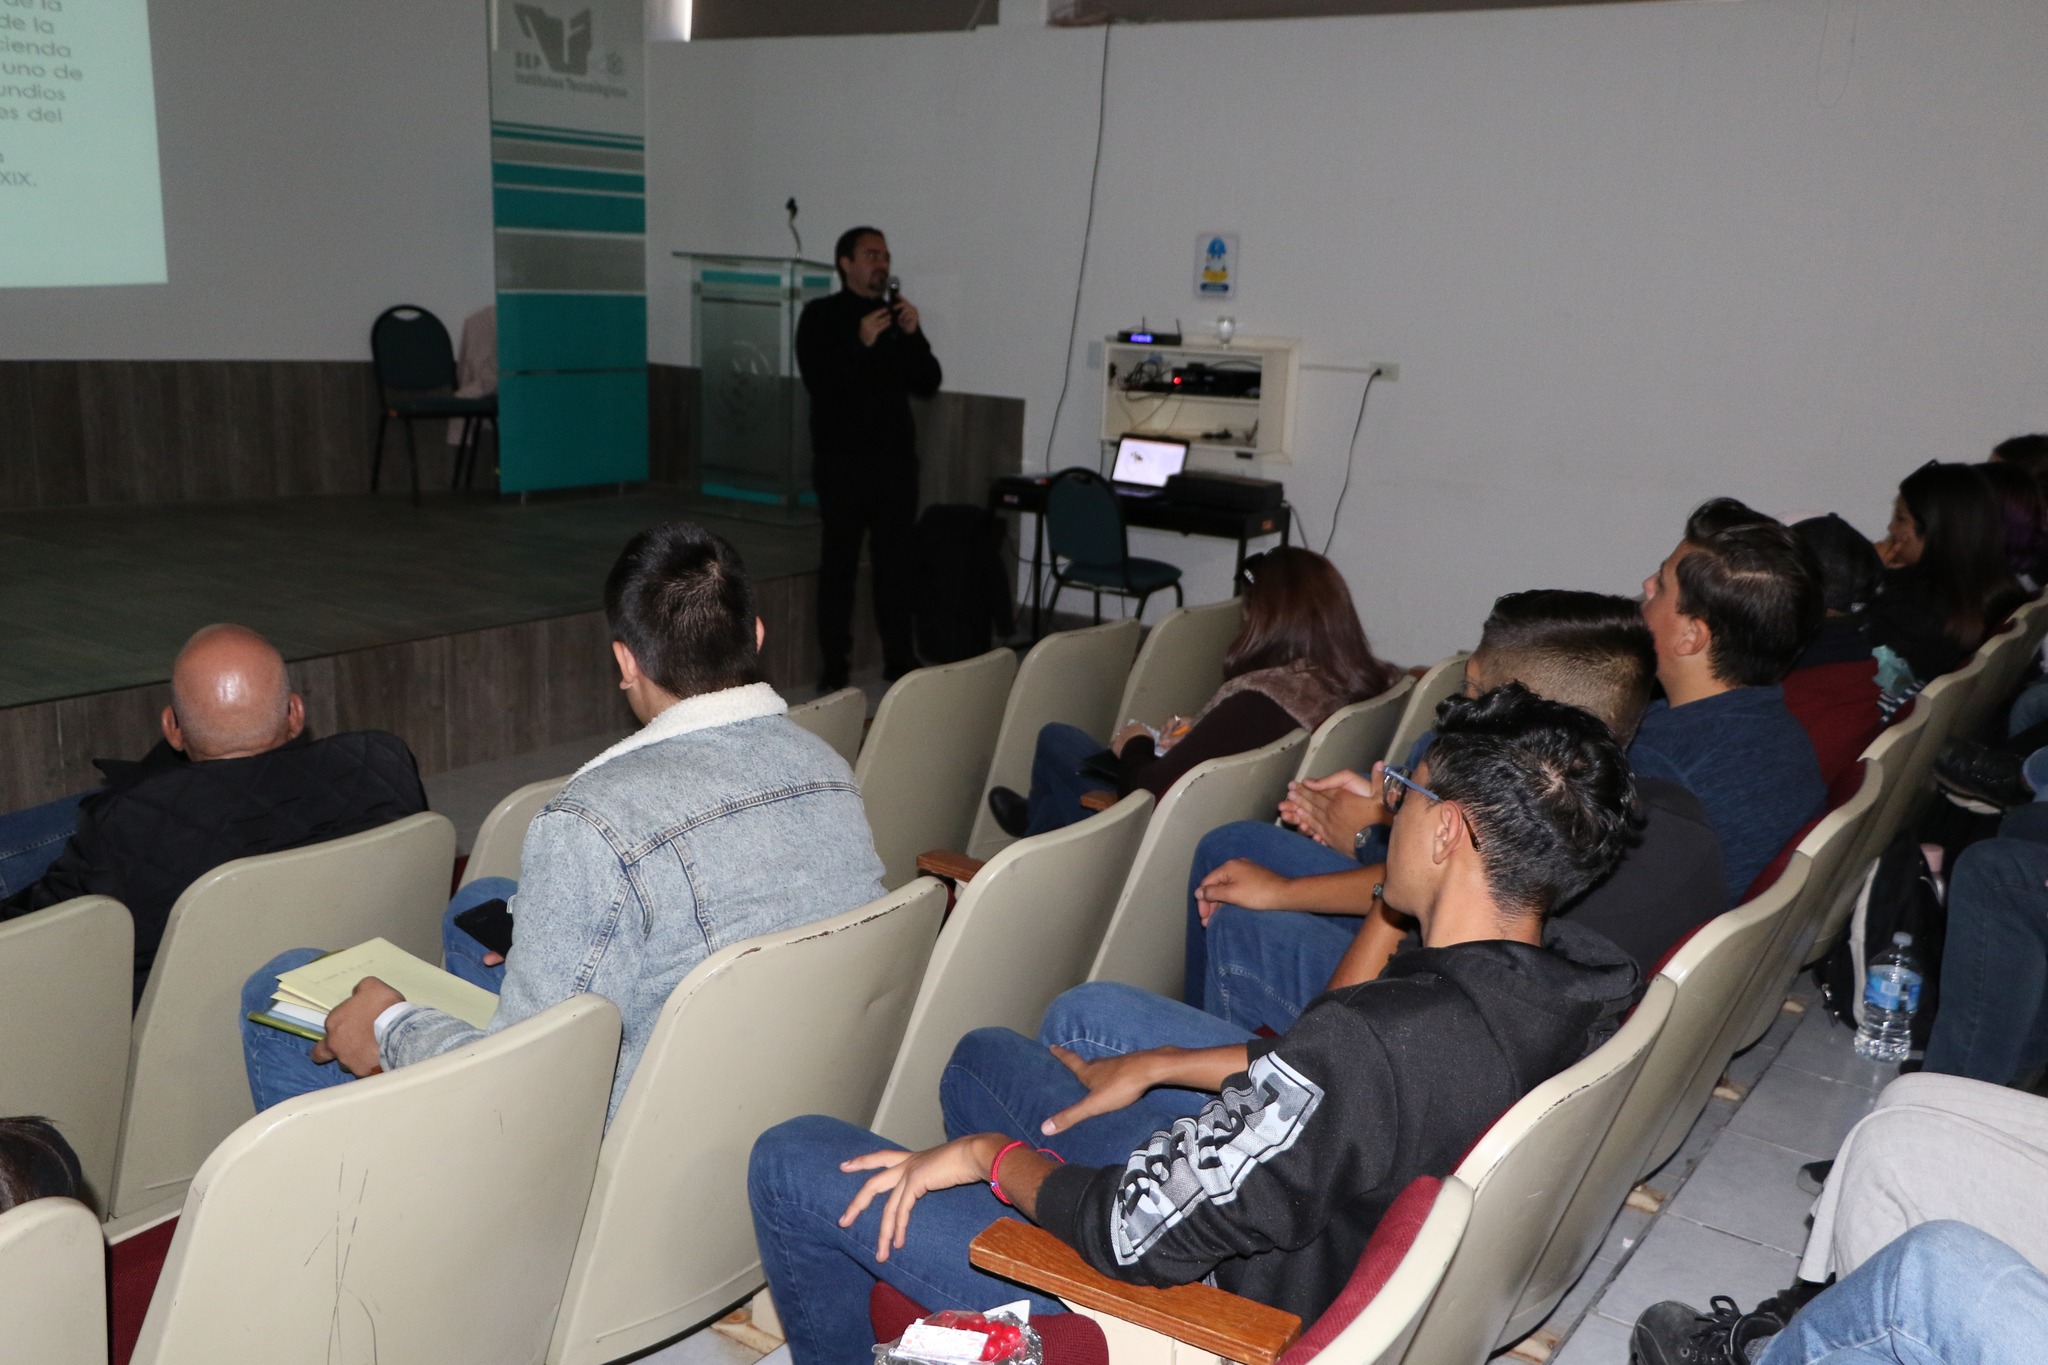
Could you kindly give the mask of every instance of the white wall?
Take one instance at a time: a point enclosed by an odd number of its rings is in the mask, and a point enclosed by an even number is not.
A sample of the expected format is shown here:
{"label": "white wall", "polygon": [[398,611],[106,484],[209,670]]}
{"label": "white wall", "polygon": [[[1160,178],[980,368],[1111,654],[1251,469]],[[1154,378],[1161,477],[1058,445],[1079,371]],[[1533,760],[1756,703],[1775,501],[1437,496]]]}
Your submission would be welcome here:
{"label": "white wall", "polygon": [[[1742,0],[1119,29],[1112,35],[1107,147],[1072,381],[1051,464],[1091,462],[1099,408],[1085,343],[1136,319],[1213,318],[1191,295],[1193,236],[1210,228],[1243,234],[1241,331],[1303,337],[1309,363],[1399,362],[1400,382],[1375,388],[1335,549],[1378,646],[1406,662],[1469,644],[1491,598],[1519,586],[1581,586],[1630,591],[1668,549],[1693,502],[1726,491],[1773,510],[1833,508],[1878,531],[1895,480],[1927,457],[1979,459],[1998,438],[2048,422],[2048,53],[2048,5],[2036,0]],[[658,45],[650,57],[650,230],[657,360],[688,361],[687,306],[669,250],[787,251],[781,203],[798,196],[809,254],[824,256],[840,227],[870,219],[887,228],[908,293],[925,310],[951,388],[1025,397],[1028,465],[1039,464],[1060,380],[1088,184],[1101,32],[985,28],[967,34]],[[1328,532],[1360,379],[1314,371],[1303,376],[1297,462],[1283,476],[1317,546]],[[1228,546],[1147,535],[1139,549],[1184,563],[1197,601],[1227,592]]]}
{"label": "white wall", "polygon": [[424,303],[457,329],[466,313],[491,301],[492,279],[487,56],[484,0],[351,0],[341,5],[303,0],[156,0],[150,7],[169,274],[166,285],[89,289],[0,290],[0,359],[368,359],[368,329],[377,312],[396,302]]}

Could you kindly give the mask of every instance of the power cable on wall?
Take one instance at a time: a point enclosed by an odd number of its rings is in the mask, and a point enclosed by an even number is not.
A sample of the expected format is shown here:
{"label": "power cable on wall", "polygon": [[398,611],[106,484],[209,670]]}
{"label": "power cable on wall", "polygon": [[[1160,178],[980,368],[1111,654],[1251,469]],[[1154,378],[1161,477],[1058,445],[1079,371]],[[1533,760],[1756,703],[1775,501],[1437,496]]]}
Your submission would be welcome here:
{"label": "power cable on wall", "polygon": [[1356,449],[1371,389],[1382,371],[1375,367],[1367,377],[1362,391],[1353,430],[1347,450],[1347,459],[1343,481],[1332,511],[1332,523],[1322,551],[1326,558],[1329,554],[1338,528],[1342,506],[1352,478]]}
{"label": "power cable on wall", "polygon": [[1110,53],[1110,34],[1115,24],[1106,21],[1103,25],[1103,35],[1098,86],[1097,124],[1083,239],[1059,393],[1048,431],[1043,466],[1049,473],[1058,424],[1070,386],[1074,352],[1096,207],[1103,150],[1106,109],[1107,75]]}

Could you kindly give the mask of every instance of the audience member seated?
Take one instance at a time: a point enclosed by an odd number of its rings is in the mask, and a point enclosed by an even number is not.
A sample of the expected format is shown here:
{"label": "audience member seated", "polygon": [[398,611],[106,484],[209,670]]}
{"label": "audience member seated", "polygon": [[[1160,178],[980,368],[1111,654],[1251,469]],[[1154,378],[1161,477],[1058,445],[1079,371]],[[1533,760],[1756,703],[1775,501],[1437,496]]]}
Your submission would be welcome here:
{"label": "audience member seated", "polygon": [[1740,903],[1750,885],[1794,834],[1825,809],[1826,789],[1813,745],[1786,706],[1781,681],[1814,634],[1824,611],[1820,573],[1804,543],[1785,526],[1729,498],[1706,502],[1690,516],[1684,538],[1644,584],[1643,614],[1655,641],[1658,677],[1666,696],[1647,711],[1629,754],[1639,776],[1677,780],[1699,797],[1720,840],[1728,904]]}
{"label": "audience member seated", "polygon": [[[1376,977],[1410,931],[1373,899],[1385,871],[1377,859],[1365,866],[1333,848],[1262,822],[1240,822],[1212,831],[1197,849],[1189,908],[1188,1001],[1247,1029],[1286,1029],[1314,996]],[[1649,633],[1633,600],[1588,592],[1542,590],[1510,594],[1497,601],[1464,672],[1467,697],[1515,681],[1541,696],[1589,710],[1624,745],[1632,737],[1654,684],[1655,658]],[[1640,844],[1626,851],[1614,872],[1558,912],[1620,946],[1647,978],[1675,942],[1725,909],[1719,845],[1697,798],[1676,782],[1640,778],[1637,785],[1645,820]],[[1376,764],[1372,782],[1400,784]],[[1383,819],[1386,807],[1375,798],[1368,819]]]}
{"label": "audience member seated", "polygon": [[1823,781],[1830,784],[1859,757],[1884,726],[1877,662],[1863,616],[1875,594],[1883,567],[1869,541],[1836,514],[1800,520],[1791,527],[1811,551],[1821,572],[1825,611],[1820,627],[1783,681],[1785,703],[1814,746]]}
{"label": "audience member seated", "polygon": [[[1708,1314],[1671,1301],[1647,1309],[1634,1328],[1631,1357],[1640,1365],[1749,1365],[1775,1333],[1789,1344],[1771,1341],[1763,1362],[1853,1359],[1858,1357],[1817,1356],[1792,1349],[1806,1334],[1782,1330],[1810,1303],[1820,1322],[1840,1322],[1837,1313],[1860,1299],[1867,1305],[1871,1287],[1857,1275],[1869,1265],[1891,1273],[1884,1252],[1915,1229],[1963,1224],[1998,1242],[2036,1269],[2048,1264],[2048,1100],[1959,1078],[1921,1074],[1900,1077],[1885,1088],[1874,1110],[1849,1131],[1813,1211],[1812,1224],[1795,1283],[1745,1314],[1727,1298],[1716,1297]],[[2038,1338],[2019,1354],[1914,1354],[1909,1360],[2027,1359],[2038,1351]],[[1984,1260],[1984,1287],[2012,1266],[2010,1260]],[[1832,1275],[1843,1281],[1825,1296],[1820,1290]]]}
{"label": "audience member seated", "polygon": [[48,1119],[38,1117],[0,1118],[0,1213],[37,1198],[55,1197],[84,1200],[84,1183],[80,1161],[66,1139]]}
{"label": "audience member seated", "polygon": [[[604,599],[623,691],[643,728],[583,766],[533,821],[522,847],[521,874],[510,908],[516,928],[490,1033],[499,1031],[580,992],[600,993],[619,1006],[625,1030],[611,1100],[614,1112],[666,1000],[690,968],[732,943],[838,915],[882,895],[881,868],[852,773],[831,747],[787,719],[785,701],[760,679],[759,646],[763,631],[740,557],[725,540],[693,524],[675,523],[634,536],[607,577]],[[246,1020],[242,1029],[252,1093],[259,1110],[300,1093],[428,1058],[477,1039],[480,1032],[436,1010],[409,1004],[390,986],[370,976],[328,1017],[327,1038],[318,1045]],[[303,948],[280,956],[250,977],[243,1012],[267,1006],[278,974],[320,955]]]}
{"label": "audience member seated", "polygon": [[1029,799],[1004,786],[991,789],[988,803],[1000,827],[1014,836],[1042,833],[1080,821],[1088,813],[1079,803],[1084,793],[1113,786],[1119,796],[1142,789],[1159,798],[1184,774],[1202,761],[1261,748],[1298,728],[1312,731],[1341,707],[1379,695],[1399,679],[1399,671],[1374,656],[1341,573],[1326,558],[1305,549],[1284,547],[1248,559],[1244,566],[1243,625],[1224,656],[1224,683],[1192,719],[1168,718],[1155,730],[1134,719],[1115,735],[1108,754],[1080,728],[1062,723],[1047,724],[1038,735]]}
{"label": "audience member seated", "polygon": [[2031,594],[2039,591],[2048,577],[2048,505],[2034,476],[2018,464],[1995,460],[1976,467],[1990,483],[2000,506],[2009,571],[2025,592]]}
{"label": "audience member seated", "polygon": [[[929,1304],[985,1306],[1018,1298],[1019,1289],[971,1268],[967,1243],[1011,1206],[1065,1240],[1104,1275],[1156,1286],[1204,1281],[1313,1320],[1346,1282],[1375,1223],[1411,1178],[1449,1173],[1475,1138],[1511,1103],[1612,1034],[1635,992],[1636,971],[1610,944],[1547,915],[1610,870],[1626,843],[1636,801],[1626,759],[1606,728],[1586,713],[1511,686],[1444,705],[1433,745],[1393,816],[1385,900],[1421,923],[1425,947],[1405,955],[1382,979],[1323,997],[1278,1041],[1263,1041],[1186,1005],[1108,982],[1079,988],[1057,1001],[1043,1028],[1060,1053],[1004,1029],[979,1030],[961,1041],[941,1084],[950,1142],[919,1154],[887,1149],[886,1139],[834,1118],[798,1118],[768,1131],[755,1145],[749,1179],[758,1241],[796,1365],[869,1365],[866,1304],[878,1278]],[[1058,1312],[1058,1303],[1032,1295],[1033,1312]]]}
{"label": "audience member seated", "polygon": [[1888,534],[1876,547],[1887,568],[1868,616],[1873,643],[1895,652],[1922,686],[1963,663],[2025,597],[2009,568],[2002,509],[1982,470],[1969,465],[1929,461],[1899,484]]}
{"label": "audience member seated", "polygon": [[[274,647],[248,628],[226,624],[203,627],[184,645],[173,666],[170,704],[161,713],[162,740],[138,762],[98,761],[109,783],[77,804],[75,827],[45,872],[0,907],[0,918],[17,916],[77,897],[98,894],[121,900],[135,920],[134,998],[139,1002],[172,908],[188,885],[224,862],[344,837],[420,812],[427,804],[413,755],[397,737],[378,731],[350,732],[314,741],[304,736],[304,702],[290,688],[283,659]],[[13,843],[0,831],[0,848]]]}

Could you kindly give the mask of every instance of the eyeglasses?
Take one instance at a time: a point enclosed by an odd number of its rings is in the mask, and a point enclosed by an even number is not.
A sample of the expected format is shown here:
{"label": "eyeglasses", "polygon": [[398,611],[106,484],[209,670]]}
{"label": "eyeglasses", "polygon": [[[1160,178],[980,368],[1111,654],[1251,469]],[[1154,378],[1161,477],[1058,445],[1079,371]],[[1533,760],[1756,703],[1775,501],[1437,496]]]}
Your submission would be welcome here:
{"label": "eyeglasses", "polygon": [[[1382,785],[1382,803],[1390,817],[1398,813],[1405,801],[1407,793],[1411,790],[1434,802],[1445,803],[1445,798],[1414,781],[1406,769],[1388,764],[1383,770]],[[1464,820],[1465,825],[1475,851],[1479,848],[1479,838],[1469,819]]]}

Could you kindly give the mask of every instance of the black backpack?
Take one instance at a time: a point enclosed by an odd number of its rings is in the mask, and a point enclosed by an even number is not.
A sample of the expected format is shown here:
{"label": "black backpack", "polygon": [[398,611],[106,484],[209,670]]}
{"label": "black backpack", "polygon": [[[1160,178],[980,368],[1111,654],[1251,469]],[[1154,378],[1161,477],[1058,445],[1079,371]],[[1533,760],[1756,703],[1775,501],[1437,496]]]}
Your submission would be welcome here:
{"label": "black backpack", "polygon": [[1915,830],[1901,830],[1865,876],[1847,931],[1818,968],[1826,1007],[1851,1027],[1857,1027],[1868,962],[1891,946],[1893,933],[1904,931],[1912,936],[1911,950],[1923,975],[1920,1001],[1914,1016],[1912,1048],[1924,1050],[1939,1003],[1939,979],[1947,916],[1940,884],[1929,866]]}
{"label": "black backpack", "polygon": [[955,662],[988,652],[997,634],[1006,639],[1015,630],[1015,604],[1011,577],[1006,565],[1007,528],[997,514],[973,505],[933,505],[924,511],[915,530],[913,611],[918,655],[927,664]]}

